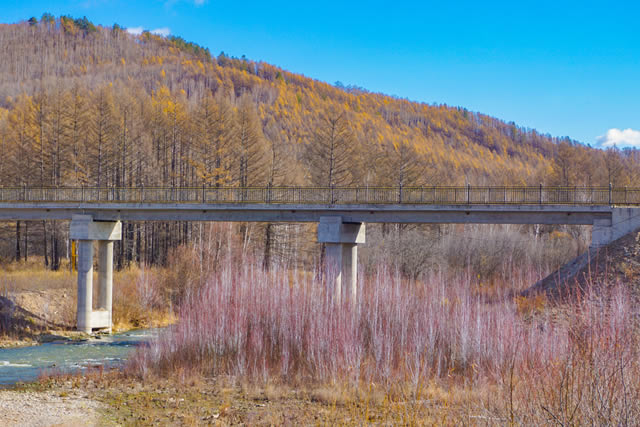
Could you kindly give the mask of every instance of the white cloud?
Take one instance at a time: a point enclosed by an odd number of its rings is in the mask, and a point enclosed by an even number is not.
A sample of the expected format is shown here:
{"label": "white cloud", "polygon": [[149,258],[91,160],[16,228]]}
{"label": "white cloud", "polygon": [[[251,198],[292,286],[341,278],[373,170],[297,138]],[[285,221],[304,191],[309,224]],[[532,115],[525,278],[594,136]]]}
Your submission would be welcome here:
{"label": "white cloud", "polygon": [[139,35],[143,32],[144,28],[140,26],[138,27],[127,28],[126,31],[130,34],[135,35]]}
{"label": "white cloud", "polygon": [[[166,27],[162,27],[150,31],[150,33],[157,35],[163,36],[165,37],[171,34],[170,28]],[[128,27],[126,31],[130,34],[135,35],[139,35],[141,34],[146,30],[141,26],[137,27],[133,27],[129,28]]]}
{"label": "white cloud", "polygon": [[163,28],[159,28],[149,31],[153,34],[158,35],[165,37],[169,35],[171,33],[169,28],[167,27],[161,27]]}
{"label": "white cloud", "polygon": [[624,130],[613,128],[607,131],[605,135],[598,137],[598,145],[605,148],[614,146],[622,147],[627,146],[640,148],[640,131],[629,128]]}

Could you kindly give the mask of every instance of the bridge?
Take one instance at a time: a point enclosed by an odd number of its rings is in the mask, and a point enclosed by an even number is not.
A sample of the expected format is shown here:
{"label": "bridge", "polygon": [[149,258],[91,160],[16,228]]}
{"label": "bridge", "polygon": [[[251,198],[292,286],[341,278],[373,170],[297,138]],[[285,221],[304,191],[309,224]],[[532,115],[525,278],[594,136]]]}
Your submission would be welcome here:
{"label": "bridge", "polygon": [[[78,286],[77,329],[90,333],[94,329],[111,329],[112,301],[113,242],[121,239],[121,221],[228,221],[251,222],[318,222],[317,241],[326,244],[326,263],[328,282],[335,299],[339,301],[345,296],[352,301],[357,297],[357,246],[365,242],[365,223],[401,223],[560,224],[593,225],[591,248],[598,248],[640,227],[640,188],[588,187],[479,187],[467,185],[455,187],[432,186],[387,188],[383,187],[167,187],[105,188],[87,187],[0,187],[0,220],[70,220],[70,239],[78,241]],[[99,293],[98,310],[93,310],[93,242],[98,241],[98,273]]]}

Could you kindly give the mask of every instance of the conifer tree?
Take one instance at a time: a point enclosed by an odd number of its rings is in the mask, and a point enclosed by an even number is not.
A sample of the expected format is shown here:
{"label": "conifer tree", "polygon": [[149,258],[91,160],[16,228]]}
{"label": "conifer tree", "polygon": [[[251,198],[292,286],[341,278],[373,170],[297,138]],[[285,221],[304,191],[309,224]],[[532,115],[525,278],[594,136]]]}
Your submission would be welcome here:
{"label": "conifer tree", "polygon": [[320,118],[315,127],[312,140],[308,147],[308,157],[311,180],[313,185],[328,187],[351,185],[355,182],[353,170],[355,141],[348,123],[345,112],[334,108],[330,108],[321,114]]}

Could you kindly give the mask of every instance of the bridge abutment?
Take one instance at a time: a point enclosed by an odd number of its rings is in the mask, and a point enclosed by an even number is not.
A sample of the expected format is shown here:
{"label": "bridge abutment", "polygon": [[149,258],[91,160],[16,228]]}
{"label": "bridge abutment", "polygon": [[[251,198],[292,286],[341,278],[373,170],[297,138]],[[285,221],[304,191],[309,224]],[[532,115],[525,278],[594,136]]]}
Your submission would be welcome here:
{"label": "bridge abutment", "polygon": [[346,223],[342,221],[342,217],[336,216],[330,217],[321,217],[318,226],[318,242],[325,244],[325,268],[328,285],[335,301],[340,302],[345,294],[348,299],[354,303],[357,299],[357,273],[358,265],[357,254],[358,250],[357,245],[365,242],[365,223]]}
{"label": "bridge abutment", "polygon": [[640,228],[640,208],[617,208],[613,207],[611,211],[611,219],[594,219],[592,231],[591,249],[597,249],[610,243],[639,228]]}
{"label": "bridge abutment", "polygon": [[[112,288],[113,266],[113,241],[121,239],[121,223],[117,221],[102,222],[93,220],[91,215],[73,215],[70,228],[70,239],[78,241],[78,289],[77,312],[77,330],[89,333],[94,329],[107,329],[110,333],[112,326]],[[93,311],[93,266],[94,252],[93,247],[94,241],[98,241],[98,282],[99,288],[98,309]]]}

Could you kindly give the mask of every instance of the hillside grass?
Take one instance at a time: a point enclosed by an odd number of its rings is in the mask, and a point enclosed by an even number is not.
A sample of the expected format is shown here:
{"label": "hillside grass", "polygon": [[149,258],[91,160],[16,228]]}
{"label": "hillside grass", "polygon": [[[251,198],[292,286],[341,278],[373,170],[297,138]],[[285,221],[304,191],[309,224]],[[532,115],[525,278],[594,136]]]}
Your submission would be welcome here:
{"label": "hillside grass", "polygon": [[[2,303],[0,309],[0,343],[18,345],[39,342],[40,336],[55,332],[66,335],[75,328],[77,292],[77,273],[70,271],[68,262],[63,262],[59,271],[52,271],[44,267],[42,257],[30,257],[29,262],[16,262],[4,263],[0,268],[0,290],[2,297]],[[113,280],[113,331],[118,332],[138,328],[166,326],[176,321],[168,291],[161,291],[153,281],[164,274],[162,268],[143,268],[133,266],[119,271],[114,271]],[[98,290],[97,275],[94,271],[94,307],[97,302]]]}

